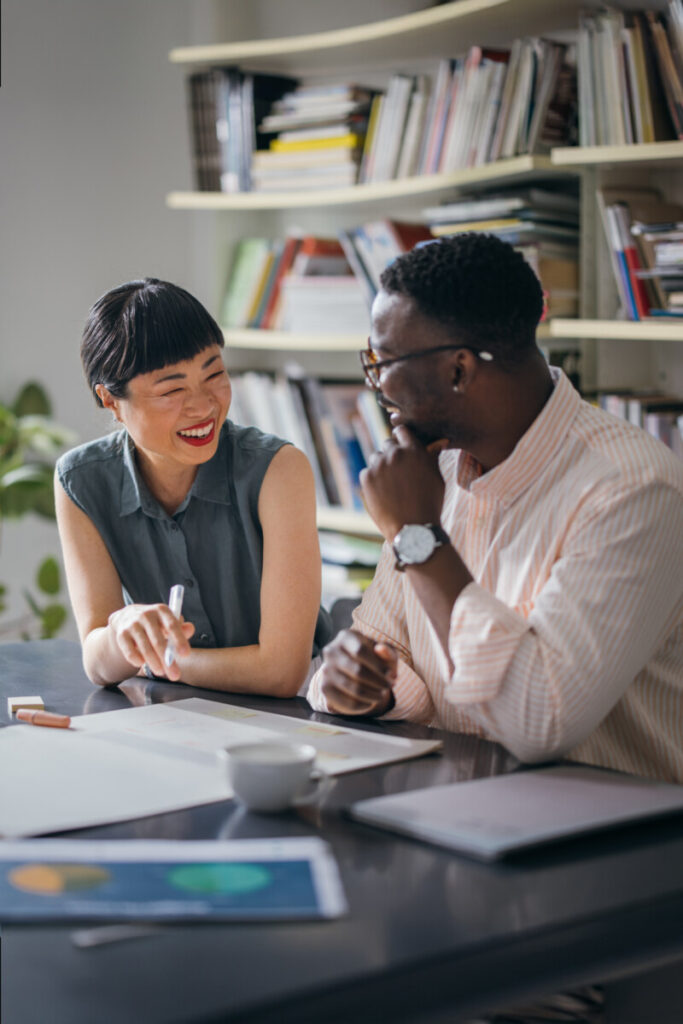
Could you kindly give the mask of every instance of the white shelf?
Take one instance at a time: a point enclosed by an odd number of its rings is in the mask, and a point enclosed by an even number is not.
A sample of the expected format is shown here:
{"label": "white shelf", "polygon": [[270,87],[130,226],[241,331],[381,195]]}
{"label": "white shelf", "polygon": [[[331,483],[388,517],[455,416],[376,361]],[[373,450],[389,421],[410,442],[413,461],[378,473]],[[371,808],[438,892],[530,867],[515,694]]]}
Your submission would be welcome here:
{"label": "white shelf", "polygon": [[[251,350],[291,351],[302,351],[319,353],[332,352],[350,352],[357,353],[367,346],[367,334],[297,333],[281,330],[243,329],[224,329],[223,333],[227,347]],[[548,323],[540,324],[537,330],[537,339],[541,341],[557,336],[551,329]],[[570,323],[574,321],[561,321]]]}
{"label": "white shelf", "polygon": [[527,34],[539,35],[577,23],[579,9],[587,5],[577,0],[458,0],[450,3],[406,15],[332,31],[278,38],[250,40],[220,44],[174,48],[169,55],[171,62],[188,65],[235,64],[246,70],[264,70],[276,73],[296,73],[332,70],[341,63],[374,67],[383,63],[399,64],[407,60],[447,57],[464,52],[473,44],[485,42],[489,46],[508,45],[511,39]]}
{"label": "white shelf", "polygon": [[535,175],[552,177],[566,175],[568,171],[553,166],[550,157],[524,155],[474,168],[368,184],[362,184],[340,188],[267,193],[253,192],[232,193],[191,191],[175,191],[167,194],[166,203],[171,209],[246,211],[342,206],[427,196],[433,199],[457,189],[476,187],[503,180],[509,182]]}
{"label": "white shelf", "polygon": [[550,338],[587,339],[642,340],[683,342],[683,318],[663,321],[657,320],[637,321],[618,321],[575,319],[556,319],[549,324]]}
{"label": "white shelf", "polygon": [[319,529],[327,529],[339,532],[352,533],[375,538],[381,536],[375,523],[367,513],[332,506],[330,507],[318,507],[317,512],[317,524]]}
{"label": "white shelf", "polygon": [[338,352],[358,352],[367,346],[367,335],[349,334],[315,333],[306,334],[275,330],[246,329],[224,329],[223,334],[227,345],[232,348],[281,351]]}
{"label": "white shelf", "polygon": [[616,166],[646,162],[650,164],[683,162],[683,141],[667,141],[651,143],[611,146],[605,145],[586,147],[565,147],[552,149],[551,162],[555,167],[575,168],[583,166]]}

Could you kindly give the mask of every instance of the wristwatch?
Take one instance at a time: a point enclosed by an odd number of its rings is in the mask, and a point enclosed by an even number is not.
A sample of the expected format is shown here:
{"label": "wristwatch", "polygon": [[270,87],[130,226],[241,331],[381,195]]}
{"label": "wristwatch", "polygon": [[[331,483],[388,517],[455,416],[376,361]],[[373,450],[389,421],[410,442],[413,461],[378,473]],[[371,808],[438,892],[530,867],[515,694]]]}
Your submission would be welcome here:
{"label": "wristwatch", "polygon": [[450,543],[450,538],[444,529],[438,524],[405,524],[394,538],[392,546],[396,558],[395,567],[398,571],[402,571],[409,565],[421,564],[427,561],[438,547]]}

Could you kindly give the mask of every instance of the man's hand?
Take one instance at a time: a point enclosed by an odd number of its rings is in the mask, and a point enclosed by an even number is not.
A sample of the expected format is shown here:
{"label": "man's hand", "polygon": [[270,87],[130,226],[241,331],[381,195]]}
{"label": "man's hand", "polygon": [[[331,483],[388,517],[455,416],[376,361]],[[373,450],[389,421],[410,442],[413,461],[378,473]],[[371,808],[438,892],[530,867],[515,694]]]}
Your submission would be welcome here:
{"label": "man's hand", "polygon": [[438,449],[444,446],[440,443],[426,448],[406,426],[398,426],[379,452],[372,456],[368,468],[362,471],[360,481],[367,509],[385,538],[391,542],[404,524],[411,523],[440,523],[445,486],[438,464]]}
{"label": "man's hand", "polygon": [[396,677],[398,659],[395,651],[386,644],[379,643],[357,631],[348,629],[341,632],[324,648],[321,682],[321,691],[326,701],[329,713],[342,715],[379,716],[390,710],[394,703],[392,684]]}

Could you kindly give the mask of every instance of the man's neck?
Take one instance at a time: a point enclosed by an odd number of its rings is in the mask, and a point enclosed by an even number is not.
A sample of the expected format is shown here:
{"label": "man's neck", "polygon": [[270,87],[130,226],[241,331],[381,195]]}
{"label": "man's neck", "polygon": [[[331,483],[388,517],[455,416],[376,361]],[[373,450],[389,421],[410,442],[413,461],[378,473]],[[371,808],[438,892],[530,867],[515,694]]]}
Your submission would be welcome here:
{"label": "man's neck", "polygon": [[531,356],[522,370],[501,378],[501,383],[493,397],[493,415],[488,434],[471,453],[481,465],[484,472],[489,471],[509,457],[519,441],[539,416],[553,392],[554,385],[547,362],[540,351]]}

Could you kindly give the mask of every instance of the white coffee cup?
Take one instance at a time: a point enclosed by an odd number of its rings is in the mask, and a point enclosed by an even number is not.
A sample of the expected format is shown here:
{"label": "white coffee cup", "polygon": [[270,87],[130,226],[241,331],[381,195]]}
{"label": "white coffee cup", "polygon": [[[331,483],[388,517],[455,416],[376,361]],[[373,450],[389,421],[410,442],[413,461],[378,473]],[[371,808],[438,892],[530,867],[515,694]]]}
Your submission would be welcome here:
{"label": "white coffee cup", "polygon": [[316,751],[312,745],[289,743],[285,741],[265,741],[234,746],[222,752],[227,764],[228,775],[235,797],[250,810],[261,812],[280,812],[289,808],[309,804],[322,798],[330,786],[329,776],[323,770],[314,767]]}

